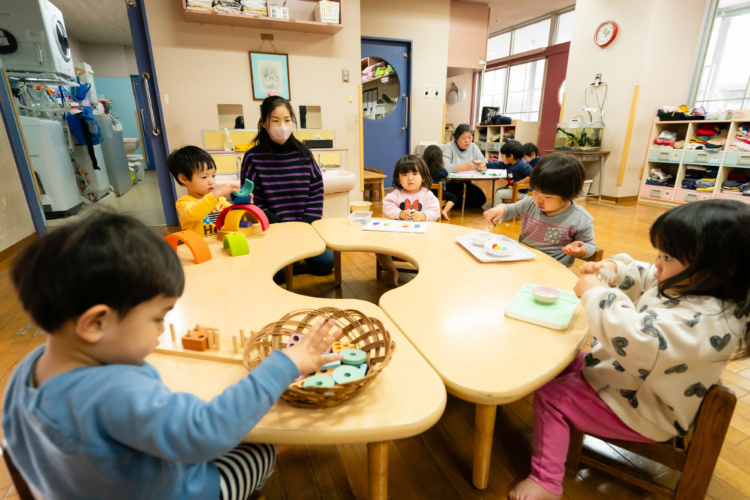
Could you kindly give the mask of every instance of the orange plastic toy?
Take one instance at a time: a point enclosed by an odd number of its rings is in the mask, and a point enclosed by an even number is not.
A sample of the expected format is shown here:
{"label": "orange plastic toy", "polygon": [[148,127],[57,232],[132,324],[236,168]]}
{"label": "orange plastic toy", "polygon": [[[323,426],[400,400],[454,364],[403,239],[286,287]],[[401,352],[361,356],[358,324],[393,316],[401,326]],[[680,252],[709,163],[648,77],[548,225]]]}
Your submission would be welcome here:
{"label": "orange plastic toy", "polygon": [[211,260],[212,256],[208,245],[206,241],[193,231],[185,230],[170,234],[164,237],[164,240],[176,251],[180,241],[186,245],[192,253],[195,263],[198,264]]}

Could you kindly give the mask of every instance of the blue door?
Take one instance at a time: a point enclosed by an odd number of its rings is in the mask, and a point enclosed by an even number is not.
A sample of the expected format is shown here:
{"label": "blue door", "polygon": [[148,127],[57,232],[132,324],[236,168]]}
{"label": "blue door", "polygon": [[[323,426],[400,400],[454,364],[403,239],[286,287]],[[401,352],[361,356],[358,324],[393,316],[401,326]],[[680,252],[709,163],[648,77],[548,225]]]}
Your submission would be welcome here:
{"label": "blue door", "polygon": [[361,42],[363,101],[363,142],[365,167],[381,170],[388,176],[384,181],[386,187],[391,186],[394,167],[398,159],[410,152],[411,52],[412,41],[363,37]]}
{"label": "blue door", "polygon": [[[138,75],[130,75],[133,90],[136,109],[138,116],[138,125],[140,129],[140,137],[147,137],[146,122],[146,114],[147,110],[145,98],[141,83],[141,77]],[[153,151],[150,140],[146,140],[144,145],[140,145],[145,148],[148,169],[155,170],[155,163],[153,155]]]}

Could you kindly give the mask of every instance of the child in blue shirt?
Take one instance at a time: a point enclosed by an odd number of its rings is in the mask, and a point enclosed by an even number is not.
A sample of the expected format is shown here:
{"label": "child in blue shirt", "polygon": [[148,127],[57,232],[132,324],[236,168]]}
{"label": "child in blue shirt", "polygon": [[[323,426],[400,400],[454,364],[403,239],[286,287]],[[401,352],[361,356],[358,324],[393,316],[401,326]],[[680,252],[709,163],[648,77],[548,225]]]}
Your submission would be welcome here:
{"label": "child in blue shirt", "polygon": [[[525,184],[529,182],[529,177],[533,169],[524,159],[524,147],[519,141],[511,140],[504,143],[500,148],[501,161],[487,163],[487,169],[507,169],[507,184],[511,186],[515,183]],[[502,187],[495,192],[494,203],[496,205],[502,203],[503,201],[512,199],[512,187]],[[529,189],[523,189],[518,191],[518,200],[524,199]]]}
{"label": "child in blue shirt", "polygon": [[164,319],[184,290],[184,274],[176,253],[148,227],[128,216],[104,213],[58,229],[29,246],[14,263],[12,279],[23,307],[48,335],[46,344],[35,350],[15,368],[4,397],[2,427],[9,454],[26,481],[32,484],[47,500],[79,498],[244,499],[263,484],[274,468],[275,451],[272,445],[245,443],[237,446],[299,374],[313,371],[331,359],[320,356],[340,335],[339,330],[328,335],[334,322],[316,324],[302,342],[282,352],[277,350],[247,376],[207,403],[193,394],[171,392],[162,382],[158,372],[143,359],[153,352],[164,329]]}
{"label": "child in blue shirt", "polygon": [[523,144],[524,154],[523,158],[533,169],[540,160],[541,162],[541,158],[539,155],[539,150],[536,144],[530,142]]}

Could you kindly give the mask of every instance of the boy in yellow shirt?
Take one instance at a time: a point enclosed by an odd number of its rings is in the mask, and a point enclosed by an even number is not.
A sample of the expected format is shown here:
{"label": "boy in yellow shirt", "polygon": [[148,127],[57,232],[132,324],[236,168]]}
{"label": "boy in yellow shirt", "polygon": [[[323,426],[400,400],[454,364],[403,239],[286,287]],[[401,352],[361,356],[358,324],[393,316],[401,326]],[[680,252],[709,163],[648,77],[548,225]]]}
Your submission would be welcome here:
{"label": "boy in yellow shirt", "polygon": [[172,152],[168,158],[167,162],[169,170],[179,184],[187,188],[188,194],[177,199],[176,206],[180,223],[183,230],[191,230],[203,237],[216,233],[216,220],[220,212],[232,204],[224,198],[232,192],[237,192],[240,188],[239,184],[230,182],[216,186],[216,165],[213,159],[206,151],[194,146],[186,146]]}

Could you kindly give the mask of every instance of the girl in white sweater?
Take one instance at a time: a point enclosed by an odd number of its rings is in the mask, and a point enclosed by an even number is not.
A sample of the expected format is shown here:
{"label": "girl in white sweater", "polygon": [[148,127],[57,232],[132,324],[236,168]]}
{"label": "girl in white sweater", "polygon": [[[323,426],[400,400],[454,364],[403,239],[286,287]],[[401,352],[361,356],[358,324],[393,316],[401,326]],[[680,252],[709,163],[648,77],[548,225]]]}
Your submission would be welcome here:
{"label": "girl in white sweater", "polygon": [[[748,317],[750,310],[750,267],[745,254],[750,246],[750,206],[738,201],[710,200],[683,205],[660,215],[650,230],[651,243],[659,252],[655,266],[639,262],[622,253],[602,262],[584,264],[581,269],[583,276],[574,288],[587,312],[592,333],[591,352],[581,352],[577,359],[557,377],[538,390],[534,398],[535,440],[530,476],[515,487],[509,497],[514,500],[561,499],[565,463],[569,442],[569,424],[588,434],[631,441],[660,442],[688,432],[707,390],[717,383],[729,359],[750,357]],[[608,269],[614,277],[605,285],[602,270]]]}

